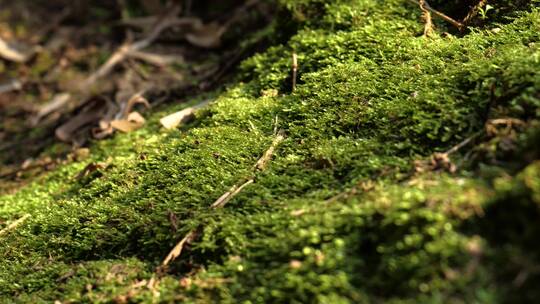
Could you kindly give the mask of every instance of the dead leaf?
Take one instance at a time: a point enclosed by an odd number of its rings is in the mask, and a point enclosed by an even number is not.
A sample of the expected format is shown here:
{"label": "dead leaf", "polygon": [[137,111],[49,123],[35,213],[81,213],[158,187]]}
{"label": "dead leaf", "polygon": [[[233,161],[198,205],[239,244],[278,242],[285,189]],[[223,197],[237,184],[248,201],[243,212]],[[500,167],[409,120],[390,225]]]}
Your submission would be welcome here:
{"label": "dead leaf", "polygon": [[0,38],[0,57],[1,57],[7,60],[19,63],[24,63],[30,59],[34,52],[33,50],[30,51],[26,50],[22,50],[22,48],[9,43]]}
{"label": "dead leaf", "polygon": [[[132,112],[133,107],[137,104],[143,104],[147,109],[151,108],[150,104],[147,99],[142,96],[143,92],[139,92],[139,93],[134,94],[128,101],[123,111],[122,112],[122,117],[126,118],[127,115],[128,117],[128,113],[135,113],[139,114],[136,112]],[[144,122],[144,117],[143,119],[143,124]]]}
{"label": "dead leaf", "polygon": [[210,23],[196,28],[185,36],[186,40],[192,44],[198,47],[205,48],[215,48],[221,46],[221,39],[226,30],[226,26],[222,26],[215,22]]}
{"label": "dead leaf", "polygon": [[160,122],[164,128],[169,129],[173,129],[177,127],[181,124],[189,121],[194,118],[195,111],[202,108],[210,103],[210,100],[206,100],[192,107],[189,107],[178,112],[171,114],[160,119]]}
{"label": "dead leaf", "polygon": [[99,122],[98,127],[91,130],[93,137],[97,139],[102,139],[114,133],[114,130],[111,125],[111,121],[119,112],[119,108],[115,103],[108,99],[107,99],[107,110],[104,116],[102,116]]}
{"label": "dead leaf", "polygon": [[144,125],[145,121],[144,117],[139,113],[137,112],[131,112],[126,119],[114,120],[110,123],[111,127],[122,132],[126,133],[134,131],[140,128]]}

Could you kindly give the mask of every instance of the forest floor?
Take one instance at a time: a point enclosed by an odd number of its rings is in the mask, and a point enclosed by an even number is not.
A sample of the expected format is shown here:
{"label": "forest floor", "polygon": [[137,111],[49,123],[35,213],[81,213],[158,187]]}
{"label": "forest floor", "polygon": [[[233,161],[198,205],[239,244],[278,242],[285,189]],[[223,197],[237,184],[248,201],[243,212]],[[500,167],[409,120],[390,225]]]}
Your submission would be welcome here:
{"label": "forest floor", "polygon": [[540,248],[536,242],[540,231],[540,16],[539,1],[454,1],[375,0],[177,1],[0,1],[0,257],[0,303],[77,303],[234,302],[407,303],[461,303],[530,302],[540,297]]}
{"label": "forest floor", "polygon": [[2,123],[0,130],[0,161],[2,165],[0,176],[4,181],[0,193],[12,192],[37,175],[51,170],[94,140],[110,137],[116,132],[129,132],[140,128],[145,122],[127,123],[132,112],[141,112],[167,104],[184,102],[186,98],[210,91],[227,83],[227,77],[240,61],[261,46],[263,37],[255,37],[271,20],[271,8],[259,1],[223,1],[218,4],[197,3],[181,13],[181,5],[167,5],[154,1],[127,4],[102,2],[67,4],[64,0],[46,3],[27,1],[17,2],[3,1],[0,34],[0,52],[4,60],[0,66],[0,116]]}

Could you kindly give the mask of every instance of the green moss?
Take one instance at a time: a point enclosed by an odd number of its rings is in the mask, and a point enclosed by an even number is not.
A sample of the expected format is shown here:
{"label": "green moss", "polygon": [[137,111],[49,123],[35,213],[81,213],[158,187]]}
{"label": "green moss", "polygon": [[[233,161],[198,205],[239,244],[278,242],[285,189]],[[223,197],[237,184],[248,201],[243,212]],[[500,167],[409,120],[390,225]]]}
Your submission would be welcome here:
{"label": "green moss", "polygon": [[[241,81],[217,95],[209,109],[200,112],[195,123],[174,131],[159,130],[158,119],[166,112],[178,110],[177,105],[152,115],[144,129],[93,144],[91,158],[61,167],[13,195],[0,197],[1,228],[25,214],[32,215],[23,224],[1,236],[0,295],[8,302],[70,301],[75,302],[148,301],[225,302],[368,302],[420,303],[523,301],[535,298],[538,275],[532,271],[518,289],[511,282],[524,270],[534,269],[540,258],[533,240],[538,230],[538,149],[540,89],[539,10],[522,13],[497,31],[475,30],[466,35],[423,39],[418,9],[397,1],[280,1],[282,7],[289,11],[299,31],[285,44],[274,46],[241,64]],[[486,120],[511,118],[522,123],[500,126],[485,132],[451,159],[462,167],[456,175],[438,172],[414,173],[414,162],[448,149],[486,127]],[[252,174],[253,165],[271,143],[275,129],[285,129],[287,136],[265,171],[257,173],[255,183],[245,188],[223,209],[213,210],[208,207],[233,185]],[[162,278],[153,292],[141,280],[150,280],[157,265],[186,233],[198,227],[202,232]],[[299,85],[290,94],[290,55],[293,50],[300,56]],[[110,166],[77,180],[75,176],[90,162],[108,162]]]}

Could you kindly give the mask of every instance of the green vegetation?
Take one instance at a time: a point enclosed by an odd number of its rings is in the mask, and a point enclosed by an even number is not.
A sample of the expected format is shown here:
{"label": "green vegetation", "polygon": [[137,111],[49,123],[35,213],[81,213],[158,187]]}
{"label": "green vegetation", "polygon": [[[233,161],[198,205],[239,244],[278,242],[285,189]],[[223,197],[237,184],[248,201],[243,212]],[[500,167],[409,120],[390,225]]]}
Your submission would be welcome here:
{"label": "green vegetation", "polygon": [[[502,24],[487,21],[467,33],[458,33],[437,22],[439,33],[447,30],[453,33],[424,39],[419,7],[401,0],[281,0],[282,16],[274,25],[275,45],[243,62],[238,80],[222,93],[216,93],[212,106],[200,112],[195,123],[167,133],[159,128],[158,119],[179,106],[155,112],[144,129],[93,144],[89,158],[65,165],[14,194],[0,197],[0,229],[26,214],[32,215],[16,228],[0,236],[0,300],[7,302],[175,302],[279,302],[363,303],[387,301],[394,303],[463,303],[526,302],[540,297],[540,251],[536,240],[540,230],[540,11],[531,1],[514,8]],[[222,210],[208,207],[232,186],[250,174],[254,164],[271,144],[276,127],[285,131],[288,137],[277,149],[266,170],[258,173],[254,184],[248,186]],[[199,228],[202,232],[160,278],[154,290],[144,286],[166,255],[189,231]],[[291,52],[299,54],[299,84],[292,94],[290,84]],[[110,165],[78,180],[74,177],[90,162],[106,162]],[[446,151],[468,138],[473,139],[446,161],[431,156]],[[446,172],[451,162],[459,167],[456,173]],[[296,32],[289,40],[277,33]],[[508,9],[494,8],[497,18]]]}

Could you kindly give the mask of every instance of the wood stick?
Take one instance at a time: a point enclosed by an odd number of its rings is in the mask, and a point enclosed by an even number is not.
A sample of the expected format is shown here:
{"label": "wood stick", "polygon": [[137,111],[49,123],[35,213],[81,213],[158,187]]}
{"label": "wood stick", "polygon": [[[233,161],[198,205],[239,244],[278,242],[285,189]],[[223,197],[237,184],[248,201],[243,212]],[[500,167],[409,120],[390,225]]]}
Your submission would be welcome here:
{"label": "wood stick", "polygon": [[424,30],[424,37],[428,37],[432,35],[433,31],[433,23],[431,13],[426,7],[426,3],[425,0],[419,0],[419,4],[420,8],[423,12],[422,17],[423,18],[425,23]]}
{"label": "wood stick", "polygon": [[[443,13],[432,8],[427,2],[428,1],[424,1],[424,8],[439,18],[444,20],[458,28],[461,32],[466,26],[463,24],[448,16]],[[406,0],[408,1],[415,4],[420,5],[420,1],[416,0]]]}
{"label": "wood stick", "polygon": [[273,155],[274,152],[276,148],[285,138],[285,132],[281,129],[277,134],[273,141],[271,145],[257,162],[255,165],[255,169],[261,170],[261,171],[265,169],[267,164]]}
{"label": "wood stick", "polygon": [[21,224],[27,219],[30,217],[30,214],[25,214],[25,215],[13,222],[6,227],[4,229],[0,230],[0,236],[2,236],[6,234],[10,231],[14,229]]}
{"label": "wood stick", "polygon": [[109,74],[120,62],[124,61],[129,54],[133,52],[137,52],[151,45],[159,36],[163,31],[172,25],[175,18],[180,11],[180,7],[176,6],[171,11],[171,12],[158,22],[150,32],[144,39],[132,43],[126,42],[95,72],[88,77],[83,83],[82,87],[84,88],[92,85],[99,79]]}
{"label": "wood stick", "polygon": [[221,208],[226,204],[235,196],[243,190],[243,188],[244,188],[250,184],[254,183],[254,179],[249,179],[241,185],[240,186],[234,185],[229,191],[224,194],[214,202],[211,206],[211,208],[215,209],[217,208]]}
{"label": "wood stick", "polygon": [[187,243],[194,239],[196,235],[196,230],[192,230],[179,242],[177,244],[170,252],[167,256],[163,261],[161,265],[163,267],[167,266],[170,262],[176,259],[181,254],[184,247],[186,243]]}
{"label": "wood stick", "polygon": [[297,54],[294,52],[293,51],[292,58],[292,90],[294,93],[296,86],[297,80],[298,62]]}
{"label": "wood stick", "polygon": [[[175,247],[171,250],[158,269],[158,272],[163,270],[169,263],[179,257],[183,250],[186,244],[192,241],[197,237],[199,228],[190,231],[186,236],[179,241]],[[210,207],[212,209],[223,208],[229,201],[243,190],[247,186],[254,183],[254,176],[245,181],[240,185],[237,184],[232,187],[224,194],[217,199]],[[285,132],[281,129],[277,134],[271,145],[253,167],[254,171],[253,176],[259,170],[264,170],[267,164],[274,152],[276,148],[285,138]]]}
{"label": "wood stick", "polygon": [[487,4],[488,0],[480,0],[468,13],[463,19],[462,22],[465,25],[469,24],[470,21],[477,15],[481,8],[482,8]]}
{"label": "wood stick", "polygon": [[458,144],[447,151],[443,154],[449,155],[454,153],[458,151],[462,148],[467,145],[473,140],[485,132],[483,131],[479,131]]}

